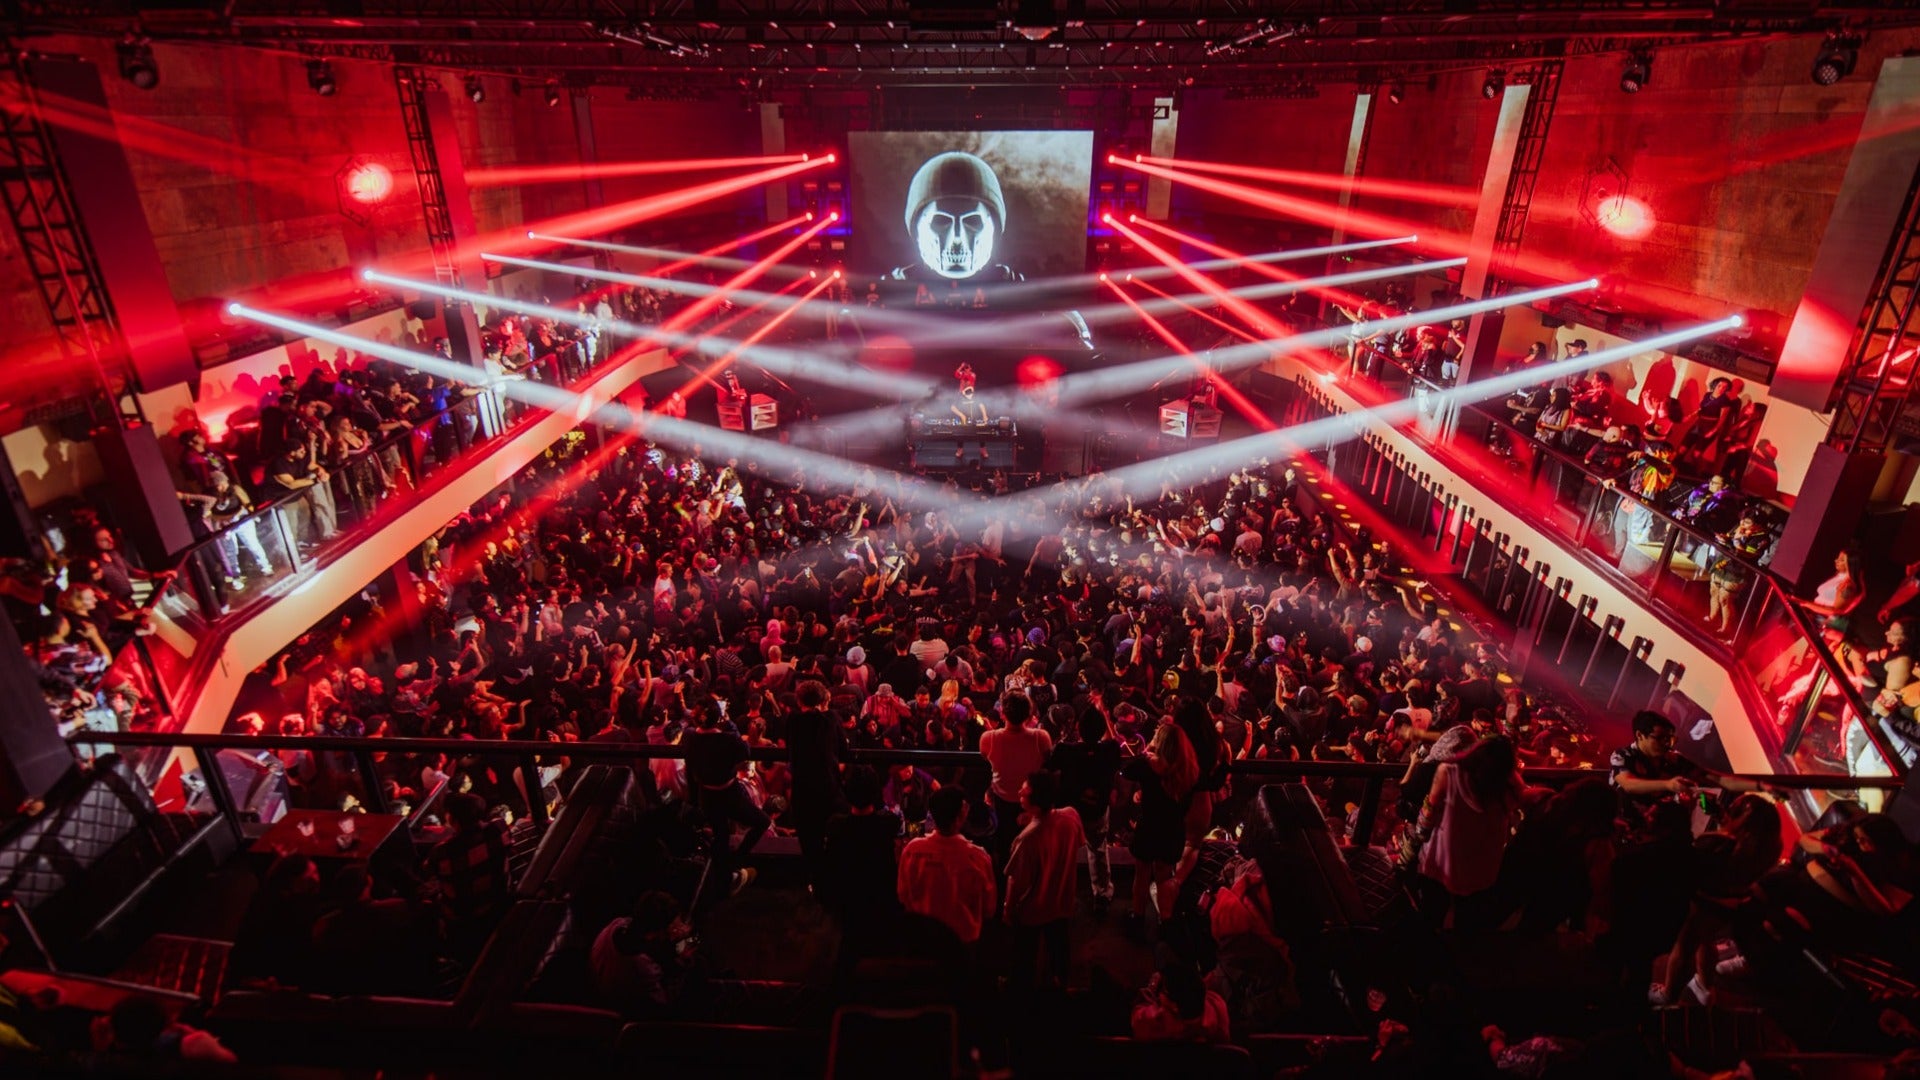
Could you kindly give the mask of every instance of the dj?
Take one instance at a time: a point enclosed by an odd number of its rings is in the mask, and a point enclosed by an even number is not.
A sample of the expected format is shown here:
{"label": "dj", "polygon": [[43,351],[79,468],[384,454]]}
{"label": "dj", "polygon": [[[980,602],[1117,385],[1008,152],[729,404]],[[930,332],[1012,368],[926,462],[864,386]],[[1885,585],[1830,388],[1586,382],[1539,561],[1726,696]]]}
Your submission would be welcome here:
{"label": "dj", "polygon": [[960,388],[961,398],[960,402],[951,407],[951,411],[964,422],[968,423],[989,424],[989,416],[985,403],[975,400],[975,388],[974,379],[963,377]]}

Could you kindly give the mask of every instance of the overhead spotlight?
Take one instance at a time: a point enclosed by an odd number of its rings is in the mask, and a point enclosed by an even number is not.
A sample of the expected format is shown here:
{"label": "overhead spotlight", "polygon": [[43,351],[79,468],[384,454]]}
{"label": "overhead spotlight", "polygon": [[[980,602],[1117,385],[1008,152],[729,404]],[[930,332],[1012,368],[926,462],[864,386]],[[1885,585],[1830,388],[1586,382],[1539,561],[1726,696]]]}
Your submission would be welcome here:
{"label": "overhead spotlight", "polygon": [[464,86],[465,92],[472,102],[476,104],[482,103],[486,96],[485,86],[481,78],[476,75],[470,75],[465,79]]}
{"label": "overhead spotlight", "polygon": [[329,62],[323,59],[317,59],[307,62],[307,80],[310,87],[318,96],[329,97],[334,95],[337,89],[337,84]]}
{"label": "overhead spotlight", "polygon": [[1497,99],[1503,92],[1506,82],[1506,77],[1504,71],[1497,69],[1489,71],[1484,81],[1481,91],[1483,98],[1489,100]]}
{"label": "overhead spotlight", "polygon": [[1620,80],[1620,88],[1624,93],[1633,94],[1643,89],[1650,81],[1652,58],[1651,52],[1646,50],[1636,50],[1630,54],[1623,68]]}
{"label": "overhead spotlight", "polygon": [[1386,93],[1387,100],[1392,104],[1397,105],[1403,103],[1405,92],[1404,85],[1396,81],[1388,86]]}
{"label": "overhead spotlight", "polygon": [[1816,57],[1811,72],[1812,81],[1821,86],[1830,86],[1853,73],[1857,64],[1861,38],[1851,35],[1834,34],[1828,37]]}
{"label": "overhead spotlight", "polygon": [[548,107],[556,107],[560,104],[562,96],[559,84],[554,81],[550,81],[546,84],[544,101]]}
{"label": "overhead spotlight", "polygon": [[144,90],[154,89],[159,81],[159,74],[152,47],[145,37],[130,35],[115,48],[116,49],[120,74],[124,79],[137,88]]}

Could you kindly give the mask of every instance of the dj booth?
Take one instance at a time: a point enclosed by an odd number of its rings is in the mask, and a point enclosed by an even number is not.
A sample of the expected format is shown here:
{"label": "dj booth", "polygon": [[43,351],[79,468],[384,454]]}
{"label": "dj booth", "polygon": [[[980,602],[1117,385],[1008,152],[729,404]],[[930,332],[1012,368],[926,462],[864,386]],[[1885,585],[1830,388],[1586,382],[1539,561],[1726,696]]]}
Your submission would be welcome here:
{"label": "dj booth", "polygon": [[985,421],[970,421],[955,417],[928,416],[916,413],[911,417],[909,445],[912,467],[936,470],[951,470],[978,467],[988,469],[1015,468],[1018,431],[1014,420],[1007,416]]}

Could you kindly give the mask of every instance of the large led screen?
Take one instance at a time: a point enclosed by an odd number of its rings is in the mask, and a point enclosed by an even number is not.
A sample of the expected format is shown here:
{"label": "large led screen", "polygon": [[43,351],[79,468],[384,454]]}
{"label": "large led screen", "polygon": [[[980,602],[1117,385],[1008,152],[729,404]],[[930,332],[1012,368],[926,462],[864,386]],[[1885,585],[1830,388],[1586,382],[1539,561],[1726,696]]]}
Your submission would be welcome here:
{"label": "large led screen", "polygon": [[851,223],[849,266],[855,274],[939,285],[952,282],[983,285],[1076,273],[1084,269],[1093,143],[1091,131],[1004,131],[1000,132],[856,132],[849,135]]}

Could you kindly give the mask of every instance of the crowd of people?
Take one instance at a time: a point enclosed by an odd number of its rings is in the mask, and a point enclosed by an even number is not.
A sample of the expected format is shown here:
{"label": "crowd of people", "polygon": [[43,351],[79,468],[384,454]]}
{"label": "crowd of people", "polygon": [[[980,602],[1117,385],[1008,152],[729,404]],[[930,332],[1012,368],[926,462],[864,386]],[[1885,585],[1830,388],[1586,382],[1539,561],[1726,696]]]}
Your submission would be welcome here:
{"label": "crowd of people", "polygon": [[[328,629],[256,682],[244,724],[296,732],[473,738],[466,757],[388,755],[379,767],[389,803],[405,807],[444,778],[498,824],[565,789],[569,741],[677,745],[680,754],[640,768],[648,799],[707,831],[716,894],[752,886],[754,850],[769,833],[795,836],[814,894],[854,930],[930,918],[1016,987],[1064,986],[1072,977],[1074,912],[1120,910],[1128,931],[1171,950],[1134,1020],[1142,1037],[1210,1038],[1277,1025],[1296,996],[1265,881],[1231,836],[1233,761],[1306,759],[1408,763],[1398,806],[1363,843],[1388,839],[1425,917],[1468,932],[1507,924],[1588,931],[1656,1001],[1712,996],[1742,906],[1785,849],[1780,808],[1746,781],[1704,773],[1673,752],[1672,721],[1643,713],[1609,771],[1556,792],[1525,784],[1521,765],[1597,763],[1597,741],[1505,679],[1495,650],[1463,638],[1420,582],[1394,576],[1389,552],[1342,533],[1304,494],[1294,470],[1260,463],[1205,486],[1171,485],[1151,503],[1130,499],[1100,475],[1066,478],[1011,495],[983,527],[958,485],[879,475],[843,489],[619,441],[552,454],[520,488],[465,515],[417,555],[422,624],[399,628],[378,608]],[[666,1010],[694,977],[679,946],[692,934],[694,898],[660,888],[596,940],[593,964],[600,989],[632,1011]],[[1883,855],[1814,882],[1838,907],[1895,916],[1890,896],[1911,886],[1912,856],[1869,814],[1836,835],[1871,832]],[[284,762],[300,802],[331,807],[365,802],[354,771],[297,753]],[[483,749],[498,738],[548,740],[537,793]],[[942,760],[850,764],[848,750],[977,750],[986,768]],[[1339,826],[1359,797],[1358,782],[1315,782]],[[1129,899],[1117,902],[1109,852],[1124,846],[1134,867]],[[1696,791],[1728,793],[1699,840]]]}
{"label": "crowd of people", "polygon": [[[351,993],[428,988],[476,955],[509,903],[515,822],[561,799],[578,767],[568,743],[675,747],[635,766],[648,811],[678,824],[711,867],[704,890],[647,853],[627,911],[593,936],[586,976],[597,1001],[637,1016],[695,1016],[707,971],[695,932],[704,909],[755,884],[754,851],[770,833],[794,837],[806,879],[854,954],[937,936],[966,978],[1030,992],[1075,984],[1078,915],[1119,916],[1132,937],[1157,946],[1158,970],[1120,1022],[1138,1039],[1213,1042],[1284,1028],[1303,998],[1285,897],[1234,831],[1247,795],[1235,762],[1309,760],[1406,766],[1375,835],[1355,835],[1364,783],[1343,777],[1309,784],[1349,844],[1389,846],[1420,923],[1460,933],[1569,931],[1591,942],[1627,998],[1712,1001],[1728,983],[1804,980],[1810,951],[1853,951],[1914,962],[1915,850],[1885,816],[1842,806],[1829,827],[1790,841],[1778,794],[1745,779],[1708,773],[1676,753],[1673,720],[1643,711],[1612,749],[1505,673],[1497,646],[1472,638],[1371,536],[1347,534],[1291,467],[1262,460],[1209,480],[1172,479],[1146,500],[1100,474],[996,485],[995,510],[957,483],[871,472],[851,485],[712,459],[608,433],[557,445],[506,489],[457,518],[409,559],[414,596],[372,590],[247,681],[233,725],[240,732],[471,739],[471,754],[376,754],[377,797],[345,754],[273,751],[300,807],[408,810],[440,791],[433,846],[407,873],[345,872],[323,882],[311,858],[284,856],[271,869],[234,950],[233,976]],[[125,629],[66,595],[131,596],[108,529],[59,597],[38,654],[78,671]],[[1394,1000],[1369,1001],[1359,1011],[1380,1026],[1376,1061],[1418,1073],[1458,1049]],[[1533,1076],[1542,1059],[1596,1062],[1602,1052],[1547,1031],[1518,1041],[1488,1027],[1474,1067]],[[1593,766],[1594,775],[1555,790],[1527,783],[1524,765]],[[486,748],[503,738],[549,743],[531,775]],[[376,379],[320,380],[313,401],[360,397]],[[859,761],[855,751],[970,751],[984,764],[956,757]],[[242,475],[197,449],[210,491]],[[1120,901],[1111,863],[1120,848],[1132,863],[1129,897]],[[1910,666],[1884,654],[1861,659],[1881,676]],[[1825,602],[1836,612],[1859,595],[1841,581]]]}

